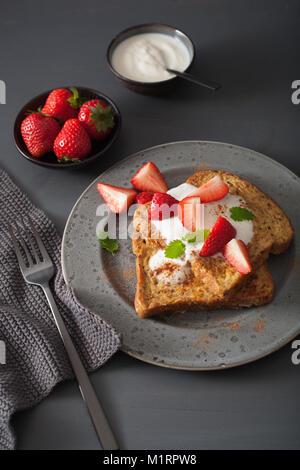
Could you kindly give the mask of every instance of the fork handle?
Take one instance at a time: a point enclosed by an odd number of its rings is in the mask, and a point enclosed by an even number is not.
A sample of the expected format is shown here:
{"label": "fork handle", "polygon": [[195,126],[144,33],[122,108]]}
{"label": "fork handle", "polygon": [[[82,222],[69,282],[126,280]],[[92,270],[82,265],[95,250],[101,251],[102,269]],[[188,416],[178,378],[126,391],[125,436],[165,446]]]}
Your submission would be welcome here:
{"label": "fork handle", "polygon": [[103,409],[99,401],[86,371],[78,354],[71,338],[67,330],[63,320],[59,312],[52,293],[48,284],[42,285],[42,287],[51,309],[54,319],[67,353],[75,375],[83,398],[86,404],[96,431],[103,449],[106,450],[118,450],[119,448],[111,428],[106,417]]}

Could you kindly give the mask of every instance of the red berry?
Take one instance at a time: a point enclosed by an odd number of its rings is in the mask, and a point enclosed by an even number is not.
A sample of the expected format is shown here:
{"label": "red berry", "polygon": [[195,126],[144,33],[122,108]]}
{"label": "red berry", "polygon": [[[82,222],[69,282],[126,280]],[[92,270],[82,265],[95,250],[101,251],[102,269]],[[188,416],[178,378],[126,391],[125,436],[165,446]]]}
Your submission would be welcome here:
{"label": "red berry", "polygon": [[107,184],[102,183],[98,183],[97,188],[110,210],[115,213],[121,213],[127,210],[134,201],[137,193],[132,189],[123,188],[114,186]]}
{"label": "red berry", "polygon": [[67,120],[72,118],[76,118],[78,114],[79,104],[79,95],[77,89],[71,88],[70,90],[66,89],[55,89],[49,94],[45,104],[42,110],[42,114],[50,115],[57,118],[63,122]]}
{"label": "red berry", "polygon": [[199,196],[202,203],[206,203],[219,200],[226,196],[229,191],[228,187],[222,180],[219,175],[217,175],[190,194],[190,196]]}
{"label": "red berry", "polygon": [[154,220],[161,220],[177,216],[178,208],[178,202],[175,198],[168,194],[164,193],[155,193],[152,199],[151,204],[148,211],[148,218]]}
{"label": "red berry", "polygon": [[114,122],[114,118],[111,107],[106,103],[102,100],[98,99],[94,99],[86,102],[81,107],[79,111],[78,118],[81,123],[92,139],[101,140],[107,137],[110,133],[115,124]]}
{"label": "red berry", "polygon": [[223,254],[230,265],[234,267],[240,274],[249,274],[252,269],[250,262],[247,248],[245,244],[242,240],[233,239],[226,244],[223,250]]}
{"label": "red berry", "polygon": [[38,158],[51,151],[52,151],[54,141],[61,129],[60,126],[56,120],[50,117],[43,116],[42,114],[37,112],[30,115],[24,119],[21,125],[21,133],[24,141],[29,151],[33,156]]}
{"label": "red berry", "polygon": [[207,256],[211,256],[222,250],[225,245],[233,238],[236,236],[236,230],[229,221],[223,217],[219,216],[210,233],[208,237],[205,241],[200,252],[200,256],[206,257]]}
{"label": "red berry", "polygon": [[138,190],[141,191],[166,193],[168,189],[167,183],[166,182],[156,165],[152,162],[148,162],[134,175],[131,181],[132,185]]}
{"label": "red berry", "polygon": [[178,216],[183,226],[189,231],[193,232],[202,228],[203,217],[202,214],[203,206],[201,205],[201,201],[200,197],[188,196],[179,202]]}
{"label": "red berry", "polygon": [[139,204],[145,204],[151,201],[153,197],[153,193],[151,192],[143,192],[139,194],[138,194],[136,198],[136,202]]}
{"label": "red berry", "polygon": [[90,153],[91,149],[91,142],[89,136],[83,128],[78,120],[79,119],[70,119],[65,122],[63,127],[54,142],[53,150],[57,157],[61,161],[76,161],[84,158]]}

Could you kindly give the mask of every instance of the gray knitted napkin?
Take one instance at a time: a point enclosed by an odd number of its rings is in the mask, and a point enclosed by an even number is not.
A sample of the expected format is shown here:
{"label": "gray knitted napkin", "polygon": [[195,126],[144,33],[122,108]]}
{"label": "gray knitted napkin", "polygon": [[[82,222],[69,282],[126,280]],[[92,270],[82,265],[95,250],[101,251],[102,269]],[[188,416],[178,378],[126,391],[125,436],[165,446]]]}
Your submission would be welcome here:
{"label": "gray knitted napkin", "polygon": [[101,366],[116,352],[120,344],[120,338],[116,331],[97,315],[81,306],[64,282],[60,264],[60,247],[61,241],[53,225],[43,212],[34,206],[23,192],[15,185],[4,171],[0,169],[0,340],[4,341],[6,348],[6,364],[0,364],[0,449],[13,449],[15,445],[15,437],[9,422],[11,416],[15,411],[33,406],[46,397],[57,383],[73,377],[72,370],[43,292],[39,287],[26,284],[20,272],[7,229],[7,221],[14,222],[20,220],[21,216],[30,215],[56,267],[56,273],[52,286],[59,309],[87,369],[91,371]]}

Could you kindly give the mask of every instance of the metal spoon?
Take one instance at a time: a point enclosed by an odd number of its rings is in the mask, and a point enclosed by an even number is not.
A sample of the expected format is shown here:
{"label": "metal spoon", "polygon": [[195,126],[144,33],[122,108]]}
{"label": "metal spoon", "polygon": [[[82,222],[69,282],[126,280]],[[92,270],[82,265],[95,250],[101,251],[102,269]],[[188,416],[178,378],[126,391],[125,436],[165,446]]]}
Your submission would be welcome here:
{"label": "metal spoon", "polygon": [[210,81],[199,80],[198,78],[191,74],[186,72],[180,72],[173,69],[167,68],[166,69],[167,71],[179,77],[199,85],[201,86],[209,89],[215,91],[221,88],[221,85],[217,83]]}

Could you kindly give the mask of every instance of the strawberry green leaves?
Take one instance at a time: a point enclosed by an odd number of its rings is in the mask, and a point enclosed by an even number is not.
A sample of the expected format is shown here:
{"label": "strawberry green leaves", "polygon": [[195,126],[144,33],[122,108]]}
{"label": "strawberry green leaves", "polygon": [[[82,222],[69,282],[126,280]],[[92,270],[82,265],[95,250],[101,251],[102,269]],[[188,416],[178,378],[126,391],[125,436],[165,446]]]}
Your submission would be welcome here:
{"label": "strawberry green leaves", "polygon": [[89,98],[80,96],[78,91],[75,87],[71,87],[70,90],[73,94],[73,96],[69,97],[67,100],[69,104],[70,104],[72,108],[76,108],[77,109],[81,107],[85,102],[89,101]]}
{"label": "strawberry green leaves", "polygon": [[104,107],[101,103],[97,103],[96,106],[90,106],[90,112],[91,110],[90,118],[96,126],[98,132],[102,132],[100,131],[106,132],[108,128],[113,128],[114,126],[114,120],[111,108],[112,107],[108,106]]}
{"label": "strawberry green leaves", "polygon": [[79,96],[78,90],[75,88],[70,88],[70,90],[73,94],[73,96],[68,98],[67,100],[70,105],[74,108],[78,108],[80,107]]}
{"label": "strawberry green leaves", "polygon": [[80,162],[80,159],[78,158],[68,158],[67,156],[63,155],[62,156],[60,159],[57,159],[58,163],[64,163],[68,162],[67,163],[71,162],[76,163]]}
{"label": "strawberry green leaves", "polygon": [[81,107],[79,111],[78,118],[80,122],[92,139],[101,140],[107,137],[110,133],[112,129],[115,125],[114,117],[112,109],[106,102],[100,99],[90,99],[84,103]]}
{"label": "strawberry green leaves", "polygon": [[255,216],[252,212],[245,208],[239,207],[231,207],[230,210],[231,218],[235,221],[253,220],[255,217]]}

